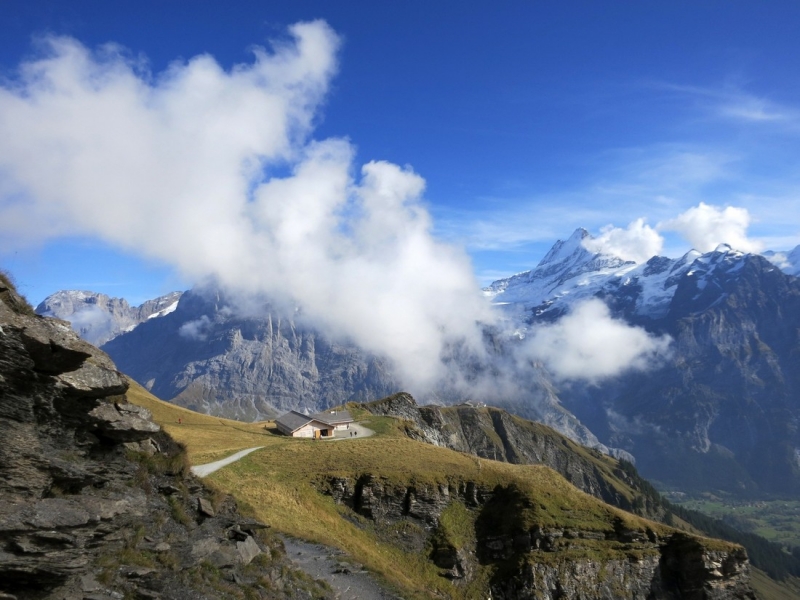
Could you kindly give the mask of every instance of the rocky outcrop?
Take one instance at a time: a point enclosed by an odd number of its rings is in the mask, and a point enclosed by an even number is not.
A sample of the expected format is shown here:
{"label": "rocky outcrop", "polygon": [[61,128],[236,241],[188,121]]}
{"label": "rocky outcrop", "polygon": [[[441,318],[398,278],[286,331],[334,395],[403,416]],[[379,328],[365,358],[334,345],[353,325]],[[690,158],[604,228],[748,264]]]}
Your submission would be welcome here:
{"label": "rocky outcrop", "polygon": [[336,503],[346,505],[357,513],[375,521],[395,520],[406,516],[424,523],[427,528],[435,527],[443,510],[454,500],[458,500],[469,506],[475,507],[485,504],[491,497],[494,491],[473,482],[464,482],[453,490],[449,485],[441,484],[419,485],[409,486],[390,482],[387,478],[371,475],[365,475],[355,480],[336,477],[330,479],[324,491],[333,497]]}
{"label": "rocky outcrop", "polygon": [[[603,600],[615,600],[627,598],[706,600],[756,599],[749,586],[745,562],[735,554],[701,550],[688,555],[676,554],[675,547],[681,545],[681,540],[671,540],[661,548],[660,555],[642,556],[635,559],[583,560],[557,565],[533,561],[526,562],[514,576],[492,587],[493,599],[514,600],[525,598],[541,600],[556,600],[564,598]],[[686,571],[674,570],[677,562]]]}
{"label": "rocky outcrop", "polygon": [[[320,484],[322,490],[363,517],[375,522],[379,531],[392,531],[391,524],[406,521],[416,522],[419,527],[402,529],[407,537],[414,530],[420,539],[405,542],[425,552],[441,570],[441,575],[457,581],[471,578],[477,565],[494,565],[496,569],[491,584],[491,598],[553,600],[564,598],[592,600],[619,600],[647,598],[651,600],[755,600],[749,584],[749,564],[743,548],[698,538],[658,526],[632,526],[619,517],[597,528],[586,529],[526,523],[513,507],[530,506],[536,503],[513,485],[489,487],[473,482],[415,484],[407,485],[376,475],[363,475],[357,478],[334,477]],[[470,513],[474,532],[470,539],[455,543],[442,526],[442,514],[457,502]]]}
{"label": "rocky outcrop", "polygon": [[310,597],[325,592],[289,568],[279,539],[271,535],[266,525],[240,515],[231,497],[211,491],[189,474],[184,451],[152,421],[147,410],[126,402],[127,382],[105,354],[76,337],[67,322],[37,317],[4,277],[0,276],[0,515],[0,598],[102,600],[124,598],[157,599]]}
{"label": "rocky outcrop", "polygon": [[[612,505],[657,520],[663,518],[664,510],[659,501],[649,490],[639,489],[639,483],[597,450],[581,447],[547,426],[522,419],[498,408],[473,406],[467,404],[451,407],[419,406],[410,394],[401,393],[363,405],[373,414],[391,416],[407,421],[406,432],[409,437],[439,446],[485,458],[516,464],[543,464],[555,470],[576,487]],[[637,495],[631,500],[621,490],[629,488]]]}
{"label": "rocky outcrop", "polygon": [[566,598],[602,600],[615,600],[629,598],[681,598],[663,593],[659,588],[659,558],[654,555],[636,561],[615,559],[604,561],[585,560],[572,562],[567,565],[530,562],[523,565],[514,577],[496,584],[492,589],[492,598],[500,600],[524,599],[555,600]]}

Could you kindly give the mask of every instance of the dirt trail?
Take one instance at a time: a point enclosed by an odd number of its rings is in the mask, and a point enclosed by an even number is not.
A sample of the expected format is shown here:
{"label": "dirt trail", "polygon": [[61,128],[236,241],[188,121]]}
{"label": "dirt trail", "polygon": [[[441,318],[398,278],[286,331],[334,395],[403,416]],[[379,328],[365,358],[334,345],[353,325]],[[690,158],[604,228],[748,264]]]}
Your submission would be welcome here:
{"label": "dirt trail", "polygon": [[226,458],[214,462],[201,465],[192,466],[190,470],[195,475],[202,478],[216,471],[225,466],[234,462],[255,451],[264,447],[265,446],[259,446],[240,451]]}
{"label": "dirt trail", "polygon": [[346,561],[347,555],[337,549],[318,544],[314,544],[289,537],[284,537],[284,543],[288,558],[299,568],[313,577],[327,582],[333,589],[341,600],[400,600],[400,597],[392,593],[375,581],[370,574],[359,566]]}

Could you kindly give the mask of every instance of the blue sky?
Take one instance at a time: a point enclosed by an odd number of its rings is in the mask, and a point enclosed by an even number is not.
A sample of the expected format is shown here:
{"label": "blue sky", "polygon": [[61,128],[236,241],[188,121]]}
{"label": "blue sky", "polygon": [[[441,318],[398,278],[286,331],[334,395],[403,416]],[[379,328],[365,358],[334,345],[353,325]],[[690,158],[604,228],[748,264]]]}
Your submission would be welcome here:
{"label": "blue sky", "polygon": [[[607,224],[623,228],[641,217],[663,237],[663,254],[678,255],[692,246],[676,218],[702,203],[718,208],[733,207],[748,211],[737,232],[762,248],[787,249],[800,243],[800,82],[796,72],[800,57],[800,5],[792,2],[493,2],[235,2],[227,3],[149,2],[48,2],[4,0],[0,4],[0,74],[5,88],[13,88],[20,62],[40,56],[34,40],[44,35],[70,36],[91,50],[109,42],[121,45],[133,59],[144,59],[153,78],[175,61],[209,53],[224,69],[251,61],[250,47],[288,38],[287,28],[295,22],[323,19],[340,38],[336,70],[314,112],[309,140],[345,137],[352,143],[355,169],[374,159],[407,166],[425,180],[424,205],[432,216],[436,238],[466,248],[480,283],[534,267],[552,243],[582,225],[597,235]],[[137,302],[191,284],[195,274],[183,271],[160,255],[145,256],[111,240],[71,230],[42,239],[17,239],[0,245],[0,263],[14,274],[22,291],[34,302],[61,288],[93,289]]]}

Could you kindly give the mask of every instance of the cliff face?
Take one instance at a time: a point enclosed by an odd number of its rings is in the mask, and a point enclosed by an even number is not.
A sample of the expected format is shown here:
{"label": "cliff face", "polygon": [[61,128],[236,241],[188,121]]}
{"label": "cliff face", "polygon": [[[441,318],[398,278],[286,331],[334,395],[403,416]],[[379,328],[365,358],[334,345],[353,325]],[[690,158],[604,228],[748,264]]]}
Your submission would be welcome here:
{"label": "cliff face", "polygon": [[654,319],[635,314],[635,302],[626,302],[623,288],[639,289],[635,280],[602,297],[617,315],[658,335],[669,334],[673,340],[671,356],[660,367],[645,373],[630,373],[595,386],[572,386],[560,396],[565,405],[607,445],[626,449],[636,457],[638,470],[645,476],[683,490],[721,490],[741,496],[768,494],[795,495],[800,491],[800,434],[795,424],[800,416],[800,279],[781,272],[763,257],[716,251],[695,259],[689,270],[674,279],[672,296],[663,313]]}
{"label": "cliff face", "polygon": [[311,597],[311,592],[298,591],[283,555],[281,542],[265,531],[266,526],[239,514],[232,499],[207,489],[187,472],[184,451],[151,420],[147,410],[126,402],[127,383],[107,356],[77,337],[66,322],[38,317],[0,275],[0,515],[0,597],[25,599],[198,598],[236,598]]}
{"label": "cliff face", "polygon": [[516,464],[543,464],[555,470],[574,486],[614,506],[657,520],[664,516],[664,511],[659,502],[644,490],[637,488],[638,484],[612,460],[597,451],[581,447],[549,427],[514,416],[502,409],[464,405],[451,407],[419,406],[409,394],[401,393],[364,405],[373,414],[399,417],[414,424],[406,430],[410,437],[439,446],[485,458]]}
{"label": "cliff face", "polygon": [[[536,524],[525,521],[524,514],[536,502],[514,485],[489,487],[476,483],[409,485],[395,483],[377,475],[363,475],[357,478],[335,477],[319,484],[334,500],[373,522],[385,535],[406,548],[423,552],[441,569],[441,575],[457,581],[472,579],[479,565],[492,565],[497,567],[490,583],[491,598],[553,600],[562,598],[618,600],[647,598],[651,600],[739,600],[755,598],[749,584],[749,566],[744,549],[728,546],[715,547],[712,542],[663,528],[631,525],[619,516],[593,528]],[[460,525],[452,526],[454,505],[461,507]]]}
{"label": "cliff face", "polygon": [[396,390],[394,379],[383,362],[351,345],[336,342],[267,306],[258,306],[257,316],[250,316],[217,289],[185,292],[174,313],[141,324],[131,332],[113,339],[103,347],[122,370],[160,397],[199,412],[247,420],[271,417],[292,409],[306,409],[313,412],[351,400],[365,400],[386,395]]}
{"label": "cliff face", "polygon": [[566,566],[532,562],[523,565],[517,576],[493,587],[493,598],[507,600],[523,598],[533,598],[547,600],[565,598],[587,598],[609,600],[629,598],[705,600],[729,600],[755,597],[746,582],[748,578],[740,555],[723,552],[708,551],[678,533],[661,547],[660,555],[626,560],[595,561],[591,560],[576,561]]}

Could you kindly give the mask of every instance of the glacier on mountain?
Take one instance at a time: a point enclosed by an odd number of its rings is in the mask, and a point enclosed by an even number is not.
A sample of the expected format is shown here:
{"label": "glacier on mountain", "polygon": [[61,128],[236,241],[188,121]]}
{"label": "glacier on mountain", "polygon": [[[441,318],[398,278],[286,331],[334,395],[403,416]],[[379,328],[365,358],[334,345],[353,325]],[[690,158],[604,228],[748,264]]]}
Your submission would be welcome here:
{"label": "glacier on mountain", "polygon": [[36,311],[39,315],[59,318],[68,321],[76,333],[89,342],[99,346],[124,333],[131,331],[144,321],[165,316],[175,310],[182,293],[176,291],[145,302],[132,308],[124,298],[113,298],[101,293],[78,290],[62,290],[47,297],[37,306]]}
{"label": "glacier on mountain", "polygon": [[[745,254],[724,243],[705,255],[693,249],[677,259],[655,256],[640,264],[609,254],[594,252],[587,249],[586,242],[594,239],[584,228],[578,228],[566,241],[558,240],[535,268],[494,282],[483,290],[492,303],[529,323],[537,319],[552,320],[573,310],[576,304],[592,298],[610,299],[619,305],[625,315],[634,320],[663,318],[667,314],[679,282],[685,276],[694,276],[700,290],[712,278],[715,272],[733,273],[742,267]],[[785,264],[789,264],[791,255],[800,268],[800,246],[791,253],[781,255]]]}

